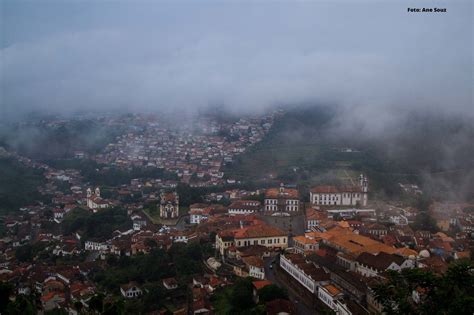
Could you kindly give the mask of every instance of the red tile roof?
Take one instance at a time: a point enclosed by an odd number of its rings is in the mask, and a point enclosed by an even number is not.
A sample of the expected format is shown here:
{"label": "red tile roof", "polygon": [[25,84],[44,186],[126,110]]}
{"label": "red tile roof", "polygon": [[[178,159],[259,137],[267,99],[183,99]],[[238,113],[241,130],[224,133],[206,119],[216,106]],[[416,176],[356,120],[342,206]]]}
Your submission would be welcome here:
{"label": "red tile roof", "polygon": [[264,287],[272,284],[272,282],[267,280],[260,280],[258,281],[253,281],[252,284],[255,289],[259,290]]}
{"label": "red tile roof", "polygon": [[265,198],[270,199],[276,199],[280,198],[287,199],[299,199],[299,193],[297,189],[284,188],[283,192],[280,192],[280,188],[270,188],[265,191]]}
{"label": "red tile roof", "polygon": [[327,185],[323,186],[317,186],[312,188],[311,191],[313,193],[343,193],[352,192],[350,193],[357,192],[361,192],[361,188],[357,186],[343,186],[337,187],[339,186],[332,186]]}

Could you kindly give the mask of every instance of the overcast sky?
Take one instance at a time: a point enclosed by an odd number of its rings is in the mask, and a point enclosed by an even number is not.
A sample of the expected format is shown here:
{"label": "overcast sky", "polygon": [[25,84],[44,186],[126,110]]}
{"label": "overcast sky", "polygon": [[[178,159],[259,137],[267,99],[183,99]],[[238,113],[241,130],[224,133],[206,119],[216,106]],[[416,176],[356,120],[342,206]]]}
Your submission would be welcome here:
{"label": "overcast sky", "polygon": [[[472,90],[473,84],[473,1],[434,2],[430,1],[307,1],[301,2],[279,1],[122,1],[0,1],[1,44],[0,114],[4,116],[36,110],[42,112],[121,109],[190,111],[210,105],[223,105],[235,110],[258,110],[269,106],[313,102],[338,104],[351,108],[356,116],[384,117],[406,112],[413,108],[435,112],[460,114],[474,117]],[[447,13],[407,13],[407,7],[447,7]]]}

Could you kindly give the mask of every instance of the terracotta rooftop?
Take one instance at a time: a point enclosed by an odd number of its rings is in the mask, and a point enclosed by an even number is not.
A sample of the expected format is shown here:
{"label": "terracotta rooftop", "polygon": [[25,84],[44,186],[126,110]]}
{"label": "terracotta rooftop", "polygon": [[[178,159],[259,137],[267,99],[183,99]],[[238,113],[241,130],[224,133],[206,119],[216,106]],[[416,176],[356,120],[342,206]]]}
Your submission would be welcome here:
{"label": "terracotta rooftop", "polygon": [[178,195],[174,192],[167,192],[162,194],[161,200],[165,202],[174,202],[177,196]]}
{"label": "terracotta rooftop", "polygon": [[254,288],[258,290],[264,287],[272,284],[272,282],[267,280],[261,280],[259,281],[253,281],[252,284]]}
{"label": "terracotta rooftop", "polygon": [[377,241],[367,237],[354,233],[349,229],[344,228],[337,226],[327,231],[322,233],[318,232],[312,232],[313,237],[319,237],[323,239],[331,246],[337,247],[343,249],[347,252],[352,254],[357,255],[363,252],[368,252],[374,254],[381,252],[383,252],[391,254],[396,252],[396,249]]}
{"label": "terracotta rooftop", "polygon": [[275,237],[279,236],[283,237],[287,236],[287,233],[279,229],[265,224],[259,225],[254,225],[235,230],[234,231],[234,237],[237,239],[253,238],[268,237]]}
{"label": "terracotta rooftop", "polygon": [[254,266],[259,268],[263,268],[264,266],[264,260],[256,256],[248,256],[246,257],[242,257],[243,262],[247,265]]}
{"label": "terracotta rooftop", "polygon": [[280,198],[287,199],[299,199],[299,193],[297,189],[284,188],[282,192],[281,193],[281,188],[270,188],[265,191],[265,198],[270,199],[276,199]]}
{"label": "terracotta rooftop", "polygon": [[295,236],[297,237],[293,237],[293,241],[302,244],[314,244],[318,243],[320,239],[305,237],[307,236]]}
{"label": "terracotta rooftop", "polygon": [[312,188],[311,191],[313,193],[324,193],[328,194],[333,193],[354,193],[361,192],[361,188],[357,186],[332,186],[326,185],[324,186],[317,186]]}
{"label": "terracotta rooftop", "polygon": [[336,296],[341,293],[341,290],[340,290],[335,286],[331,284],[329,284],[322,287],[327,290],[329,294],[334,297],[335,296]]}
{"label": "terracotta rooftop", "polygon": [[399,266],[406,260],[402,257],[397,255],[381,252],[377,255],[373,255],[369,253],[363,252],[365,253],[360,254],[356,260],[359,263],[373,268],[379,271],[385,271],[392,263],[396,263]]}

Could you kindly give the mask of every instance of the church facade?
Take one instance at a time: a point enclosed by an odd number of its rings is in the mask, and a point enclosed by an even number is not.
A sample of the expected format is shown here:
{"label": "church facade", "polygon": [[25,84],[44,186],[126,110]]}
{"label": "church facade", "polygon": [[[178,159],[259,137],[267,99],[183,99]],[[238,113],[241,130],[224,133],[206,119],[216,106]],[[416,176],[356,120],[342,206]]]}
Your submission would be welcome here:
{"label": "church facade", "polygon": [[160,217],[164,219],[171,219],[178,218],[179,214],[179,197],[177,193],[175,192],[162,192],[160,195]]}
{"label": "church facade", "polygon": [[99,209],[104,209],[109,207],[110,206],[109,202],[108,202],[102,198],[101,197],[100,191],[99,187],[95,187],[94,193],[91,188],[87,188],[87,207],[95,212]]}
{"label": "church facade", "polygon": [[310,200],[313,205],[334,206],[367,206],[368,198],[368,178],[361,174],[360,176],[358,185],[352,186],[317,186],[311,189],[310,194]]}

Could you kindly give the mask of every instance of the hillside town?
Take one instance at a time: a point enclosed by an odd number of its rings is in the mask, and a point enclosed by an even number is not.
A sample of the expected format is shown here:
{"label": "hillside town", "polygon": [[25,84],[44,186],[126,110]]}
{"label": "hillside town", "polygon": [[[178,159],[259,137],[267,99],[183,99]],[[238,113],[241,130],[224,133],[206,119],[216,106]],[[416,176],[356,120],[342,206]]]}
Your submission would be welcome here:
{"label": "hillside town", "polygon": [[[179,190],[195,175],[214,183],[222,183],[221,164],[245,150],[245,146],[260,140],[272,121],[269,117],[258,121],[241,121],[229,128],[236,141],[228,142],[216,137],[171,134],[167,136],[158,128],[147,129],[143,134],[126,134],[93,158],[122,167],[129,165],[163,167],[176,173],[183,182],[171,184],[150,178],[132,179],[128,184],[112,187],[91,186],[76,169],[61,170],[11,153],[3,153],[26,166],[42,170],[46,183],[38,189],[42,194],[51,196],[51,202],[26,206],[4,217],[0,245],[0,279],[12,286],[15,296],[35,297],[29,302],[42,315],[57,309],[69,314],[101,312],[108,308],[113,312],[125,302],[126,309],[141,308],[140,314],[219,314],[221,301],[227,292],[248,278],[254,303],[263,305],[265,314],[375,314],[383,313],[383,307],[372,288],[387,280],[390,273],[417,268],[441,275],[446,273],[451,262],[471,259],[474,228],[474,204],[432,203],[429,210],[435,223],[434,230],[423,229],[417,222],[424,214],[424,209],[393,204],[379,204],[370,198],[370,178],[363,173],[349,185],[317,185],[306,190],[289,183],[255,189],[231,188],[203,192],[197,203]],[[413,289],[410,302],[415,305],[425,298],[426,288],[418,287]],[[271,299],[265,291],[285,290]]]}
{"label": "hillside town", "polygon": [[[243,118],[229,122],[223,122],[211,117],[201,117],[192,122],[191,127],[176,128],[162,119],[149,117],[137,116],[131,121],[126,121],[127,127],[131,122],[134,127],[123,135],[117,138],[116,142],[108,144],[102,153],[96,155],[91,158],[101,164],[116,166],[121,168],[142,167],[161,168],[173,173],[178,177],[181,182],[198,186],[216,185],[236,182],[231,178],[224,179],[223,166],[227,163],[232,163],[237,155],[243,153],[251,146],[261,141],[272,126],[274,120],[281,112],[277,111],[260,117]],[[78,157],[83,156],[79,153]]]}

